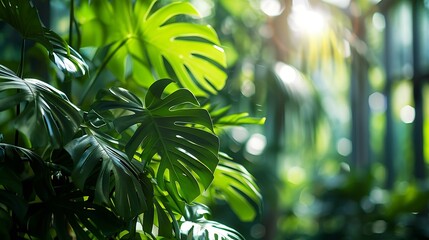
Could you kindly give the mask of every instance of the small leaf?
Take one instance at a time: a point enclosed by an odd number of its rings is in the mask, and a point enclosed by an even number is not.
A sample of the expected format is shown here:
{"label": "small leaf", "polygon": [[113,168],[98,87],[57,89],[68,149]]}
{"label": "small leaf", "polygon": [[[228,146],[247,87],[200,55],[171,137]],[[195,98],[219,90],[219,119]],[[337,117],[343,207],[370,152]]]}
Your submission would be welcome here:
{"label": "small leaf", "polygon": [[240,113],[228,114],[229,109],[230,111],[231,106],[224,107],[219,109],[214,108],[209,105],[204,107],[209,111],[212,118],[216,133],[219,133],[229,127],[247,125],[247,124],[256,125],[263,125],[265,122],[265,118],[259,118],[249,117],[249,114],[244,112]]}
{"label": "small leaf", "polygon": [[198,205],[187,206],[186,209],[185,221],[181,223],[181,239],[194,239],[209,240],[213,239],[222,240],[245,240],[243,236],[235,230],[229,227],[214,221],[207,220],[204,216],[210,213],[209,209],[205,206],[201,204],[196,204]]}
{"label": "small leaf", "polygon": [[55,63],[59,69],[63,71],[66,74],[70,74],[76,77],[79,77],[87,75],[89,71],[89,67],[79,53],[77,52],[66,43],[64,39],[63,39],[53,31],[44,28],[44,39],[40,39],[40,43],[41,41],[49,51],[50,60]]}

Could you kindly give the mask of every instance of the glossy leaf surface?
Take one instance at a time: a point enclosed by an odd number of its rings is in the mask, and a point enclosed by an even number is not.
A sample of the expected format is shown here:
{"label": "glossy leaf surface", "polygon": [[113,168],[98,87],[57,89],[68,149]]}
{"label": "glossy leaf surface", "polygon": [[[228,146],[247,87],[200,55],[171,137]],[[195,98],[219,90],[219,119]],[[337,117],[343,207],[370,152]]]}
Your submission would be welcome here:
{"label": "glossy leaf surface", "polygon": [[31,1],[27,0],[0,0],[0,19],[6,22],[16,29],[24,38],[33,38],[39,36],[43,31],[43,26],[40,20],[37,10],[33,5]]}
{"label": "glossy leaf surface", "polygon": [[37,10],[33,5],[32,1],[28,0],[0,0],[0,19],[6,22],[16,29],[21,34],[23,38],[35,40],[44,46],[48,50],[50,58],[64,73],[74,75],[72,76],[79,77],[88,74],[88,67],[81,56],[73,49],[57,34],[49,29],[45,28],[39,17]]}
{"label": "glossy leaf surface", "polygon": [[[118,78],[123,80],[127,78],[126,65],[132,63],[133,70],[131,74],[134,80],[143,86],[148,88],[157,78],[171,78],[177,80],[181,86],[188,88],[197,96],[205,96],[215,93],[224,87],[227,76],[225,72],[226,64],[226,58],[215,31],[209,26],[182,20],[183,16],[200,19],[201,18],[195,8],[188,2],[175,2],[159,8],[159,1],[152,1],[151,5],[147,7],[147,2],[137,0],[134,4],[130,1],[114,0],[110,2],[98,0],[82,4],[78,12],[81,20],[82,30],[85,34],[83,40],[84,46],[93,46],[99,44],[106,46],[113,43],[119,43],[127,39],[127,44],[117,52],[109,62],[109,68]],[[151,75],[154,69],[155,76]],[[94,30],[97,34],[93,37]]]}
{"label": "glossy leaf surface", "polygon": [[94,110],[99,112],[122,109],[130,112],[116,118],[113,122],[118,132],[123,132],[131,127],[136,126],[135,131],[125,147],[128,156],[133,156],[140,147],[142,161],[148,163],[156,154],[160,156],[161,160],[157,169],[156,178],[161,189],[175,192],[171,195],[177,195],[189,203],[209,186],[213,178],[213,172],[217,165],[218,159],[219,142],[217,137],[211,132],[213,128],[211,120],[207,111],[199,107],[197,101],[190,91],[184,89],[180,89],[162,98],[165,88],[173,81],[166,79],[156,81],[151,87],[146,95],[144,108],[137,97],[124,89],[114,88],[93,105]]}
{"label": "glossy leaf surface", "polygon": [[213,221],[208,220],[203,216],[211,213],[206,206],[202,205],[193,205],[186,208],[187,212],[185,216],[186,221],[181,223],[181,239],[188,239],[209,240],[213,239],[222,240],[244,240],[243,236],[235,230],[220,223]]}
{"label": "glossy leaf surface", "polygon": [[65,94],[46,83],[36,79],[22,79],[17,76],[10,70],[0,65],[0,92],[5,92],[5,96],[0,99],[0,111],[4,110],[25,102],[27,103],[15,122],[15,127],[24,134],[29,137],[34,146],[45,146],[49,143],[54,147],[58,147],[70,141],[80,125],[82,118],[79,109],[70,102]]}
{"label": "glossy leaf surface", "polygon": [[186,15],[198,17],[198,13],[190,3],[184,2],[176,2],[164,7],[150,15],[147,15],[144,22],[141,27],[143,38],[147,45],[147,50],[150,61],[161,78],[166,77],[173,77],[168,71],[168,65],[171,65],[175,75],[182,85],[190,90],[196,95],[205,95],[207,92],[214,93],[223,88],[226,75],[224,71],[218,66],[225,67],[225,55],[223,49],[219,48],[220,43],[215,32],[212,27],[183,22],[171,22],[177,15]]}
{"label": "glossy leaf surface", "polygon": [[242,221],[250,221],[254,220],[258,212],[260,212],[261,208],[262,197],[252,175],[241,165],[232,161],[229,157],[223,156],[214,174],[214,180],[209,190],[213,191],[213,197],[226,200],[226,201],[234,212],[240,219]]}
{"label": "glossy leaf surface", "polygon": [[[90,135],[85,135],[72,141],[66,146],[66,150],[70,153],[74,161],[74,168],[72,172],[72,178],[77,187],[82,190],[88,185],[89,178],[91,178],[95,175],[97,179],[95,184],[95,200],[110,206],[116,211],[118,215],[126,219],[131,219],[144,211],[147,207],[146,199],[149,197],[145,191],[148,186],[147,182],[144,182],[142,174],[130,161],[126,155],[115,148],[110,146],[109,143],[96,136]],[[113,202],[109,201],[112,197]]]}

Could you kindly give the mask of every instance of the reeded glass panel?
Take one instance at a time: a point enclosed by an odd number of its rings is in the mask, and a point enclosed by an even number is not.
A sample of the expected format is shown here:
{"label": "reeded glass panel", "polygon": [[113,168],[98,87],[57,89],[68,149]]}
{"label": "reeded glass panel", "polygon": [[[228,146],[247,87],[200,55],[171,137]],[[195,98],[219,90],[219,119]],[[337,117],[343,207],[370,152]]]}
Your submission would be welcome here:
{"label": "reeded glass panel", "polygon": [[387,50],[391,51],[392,71],[392,76],[396,79],[404,77],[409,77],[413,75],[412,58],[412,12],[411,1],[401,1],[397,6],[392,9],[387,20],[389,25],[391,26],[391,36],[389,36],[392,42],[392,49]]}
{"label": "reeded glass panel", "polygon": [[[429,30],[429,1],[425,1],[425,5],[419,8],[419,22],[420,28],[419,32],[420,36],[420,46],[418,46],[419,50],[420,58],[420,67],[423,71],[424,74],[425,70],[424,69],[429,67]],[[429,70],[426,70],[426,72],[429,71]]]}

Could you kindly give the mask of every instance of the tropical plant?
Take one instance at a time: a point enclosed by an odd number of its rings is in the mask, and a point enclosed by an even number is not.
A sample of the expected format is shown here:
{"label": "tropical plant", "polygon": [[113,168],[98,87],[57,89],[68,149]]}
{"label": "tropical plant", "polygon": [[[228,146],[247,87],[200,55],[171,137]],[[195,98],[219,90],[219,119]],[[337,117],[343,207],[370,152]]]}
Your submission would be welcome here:
{"label": "tropical plant", "polygon": [[[225,85],[225,55],[215,31],[209,25],[203,25],[196,9],[188,1],[130,1],[116,0],[70,1],[70,12],[68,42],[43,24],[32,0],[0,0],[0,20],[10,26],[21,35],[22,40],[18,70],[14,72],[7,65],[9,59],[0,59],[0,102],[2,139],[0,145],[0,220],[0,235],[5,239],[244,239],[237,231],[220,223],[208,220],[209,208],[196,201],[197,197],[223,198],[243,221],[253,220],[259,210],[261,196],[254,179],[245,168],[221,152],[218,136],[226,127],[247,124],[261,124],[264,120],[249,118],[246,113],[228,114],[228,107],[219,109],[208,105],[201,106],[199,100],[207,101]],[[47,64],[43,61],[24,61],[31,49],[43,50],[49,54],[36,54],[39,60],[48,56],[53,64]],[[46,69],[42,77],[30,70],[38,67]]]}

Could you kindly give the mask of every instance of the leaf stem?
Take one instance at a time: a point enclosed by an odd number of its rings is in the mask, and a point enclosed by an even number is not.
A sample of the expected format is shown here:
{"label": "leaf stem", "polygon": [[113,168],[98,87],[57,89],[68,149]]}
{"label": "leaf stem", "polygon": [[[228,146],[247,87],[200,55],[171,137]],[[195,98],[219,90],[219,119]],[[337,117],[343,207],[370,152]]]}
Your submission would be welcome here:
{"label": "leaf stem", "polygon": [[[23,78],[24,68],[24,61],[25,51],[25,47],[26,41],[25,43],[25,38],[22,39],[21,47],[21,51],[20,62],[17,75],[22,79]],[[15,130],[15,145],[18,146],[19,144],[19,131],[17,130]],[[21,109],[20,104],[19,102],[16,106],[16,115],[17,117],[19,116]],[[17,93],[21,92],[20,91],[18,88]]]}
{"label": "leaf stem", "polygon": [[96,82],[97,78],[99,77],[101,73],[106,67],[109,62],[112,58],[118,51],[121,47],[125,46],[125,45],[130,38],[124,38],[119,44],[104,60],[100,66],[101,67],[98,67],[96,72],[91,79],[90,82],[85,90],[79,103],[79,106],[81,106],[84,102],[88,96],[89,92]]}
{"label": "leaf stem", "polygon": [[[69,36],[68,43],[71,48],[73,44],[73,35],[74,15],[74,0],[71,0],[70,4],[69,21]],[[65,76],[64,81],[62,85],[63,87],[63,91],[67,96],[71,97],[71,95],[72,83],[70,74],[65,74]]]}
{"label": "leaf stem", "polygon": [[69,22],[69,44],[72,48],[73,38],[73,31],[74,15],[74,0],[71,0],[70,5]]}
{"label": "leaf stem", "polygon": [[20,62],[17,74],[20,78],[23,78],[24,66],[24,59],[25,51],[25,47],[26,41],[25,43],[25,38],[23,38],[21,44],[21,49]]}

